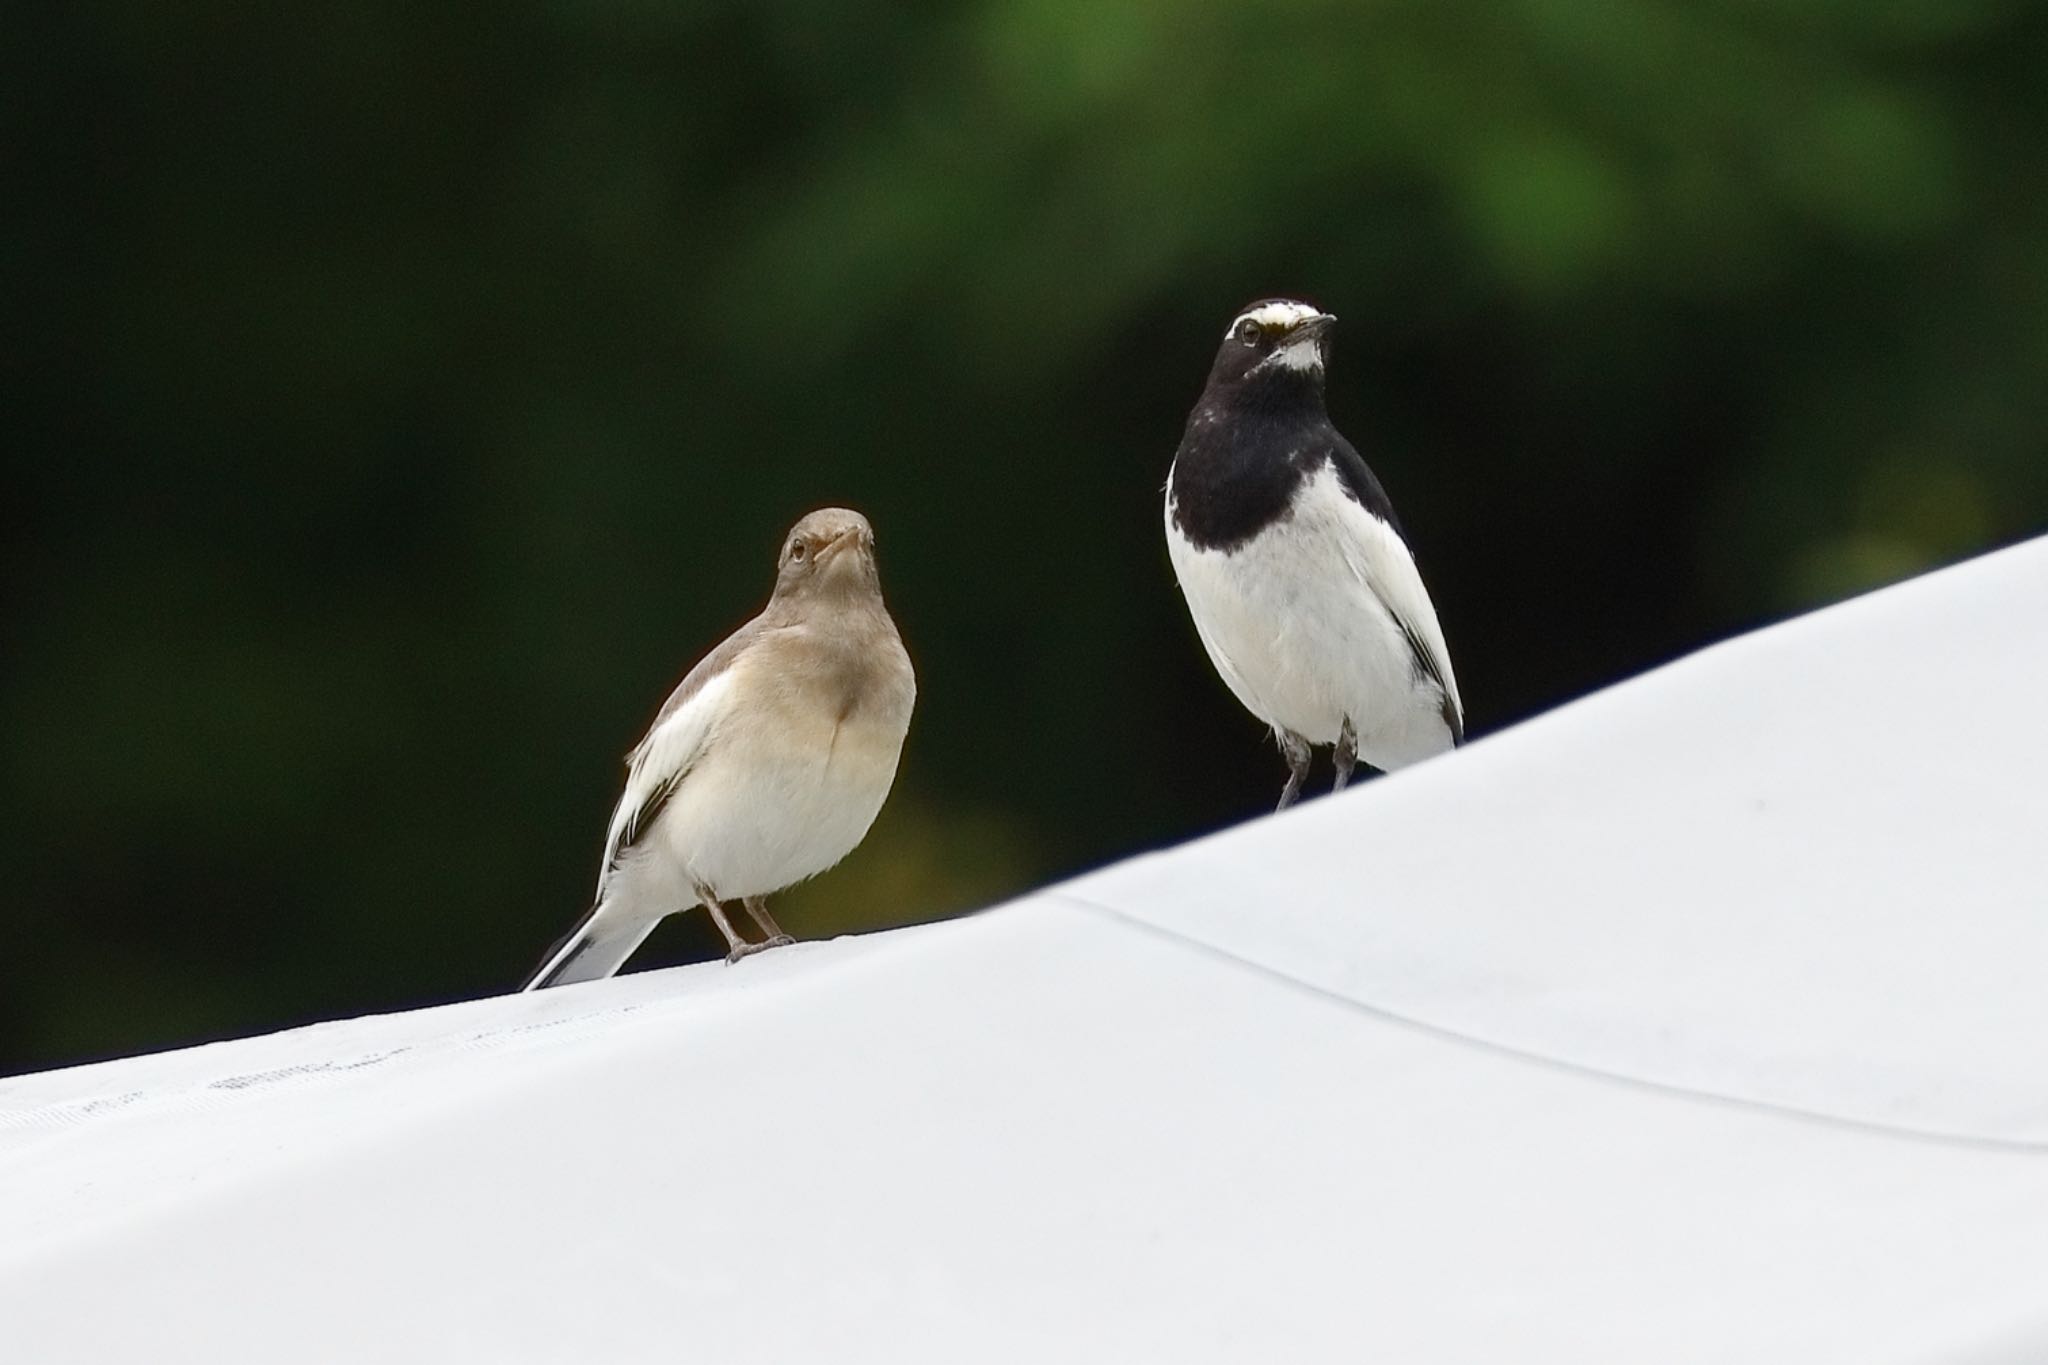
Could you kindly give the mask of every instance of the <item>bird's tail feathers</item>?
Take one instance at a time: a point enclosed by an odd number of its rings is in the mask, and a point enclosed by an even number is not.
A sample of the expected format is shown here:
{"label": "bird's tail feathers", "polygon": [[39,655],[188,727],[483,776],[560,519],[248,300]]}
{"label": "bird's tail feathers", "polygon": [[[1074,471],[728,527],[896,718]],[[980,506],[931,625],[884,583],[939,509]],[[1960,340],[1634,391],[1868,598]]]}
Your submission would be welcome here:
{"label": "bird's tail feathers", "polygon": [[615,906],[599,901],[551,948],[520,989],[527,991],[606,978],[614,974],[650,934],[656,923],[618,914]]}

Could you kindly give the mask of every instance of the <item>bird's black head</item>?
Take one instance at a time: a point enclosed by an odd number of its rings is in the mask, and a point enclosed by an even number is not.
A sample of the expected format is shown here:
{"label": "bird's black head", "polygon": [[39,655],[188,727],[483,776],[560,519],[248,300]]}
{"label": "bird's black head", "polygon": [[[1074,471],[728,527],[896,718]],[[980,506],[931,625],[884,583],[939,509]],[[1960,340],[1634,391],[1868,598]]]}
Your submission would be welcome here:
{"label": "bird's black head", "polygon": [[1255,402],[1305,397],[1320,405],[1329,350],[1329,331],[1336,318],[1307,303],[1285,299],[1266,299],[1250,304],[1235,316],[1227,329],[1208,378],[1207,391],[1211,397],[1241,397]]}

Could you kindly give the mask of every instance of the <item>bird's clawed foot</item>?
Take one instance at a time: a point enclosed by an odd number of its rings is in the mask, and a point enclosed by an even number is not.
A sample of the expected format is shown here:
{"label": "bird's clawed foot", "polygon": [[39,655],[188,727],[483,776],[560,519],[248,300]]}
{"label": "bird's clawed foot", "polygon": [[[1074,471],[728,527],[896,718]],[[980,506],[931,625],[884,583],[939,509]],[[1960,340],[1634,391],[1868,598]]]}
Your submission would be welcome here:
{"label": "bird's clawed foot", "polygon": [[730,946],[726,961],[731,964],[771,948],[791,945],[796,941],[778,926],[766,909],[764,897],[743,897],[743,903],[748,913],[766,936],[763,942],[751,943],[743,939],[733,927],[722,906],[705,888],[699,887],[697,893]]}
{"label": "bird's clawed foot", "polygon": [[769,919],[760,898],[746,898],[744,902],[749,913],[768,935],[766,942],[749,943],[734,928],[723,906],[707,887],[699,885],[693,888],[700,901],[727,942],[729,950],[725,960],[730,964],[773,947],[785,946],[795,941]]}
{"label": "bird's clawed foot", "polygon": [[785,933],[779,933],[762,942],[756,943],[741,941],[734,943],[726,958],[727,963],[735,963],[746,957],[766,951],[773,948],[793,945],[796,941],[793,937]]}

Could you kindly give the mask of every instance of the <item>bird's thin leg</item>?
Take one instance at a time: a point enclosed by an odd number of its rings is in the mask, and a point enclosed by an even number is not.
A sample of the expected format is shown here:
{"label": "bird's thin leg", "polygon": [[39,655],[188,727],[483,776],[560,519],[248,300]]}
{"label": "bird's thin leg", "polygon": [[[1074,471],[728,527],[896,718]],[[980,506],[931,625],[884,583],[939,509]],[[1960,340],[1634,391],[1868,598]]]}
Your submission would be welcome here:
{"label": "bird's thin leg", "polygon": [[743,939],[732,925],[723,907],[707,887],[699,885],[694,888],[701,902],[728,943],[729,949],[726,960],[730,963],[762,950],[768,944],[752,944]]}
{"label": "bird's thin leg", "polygon": [[796,941],[779,927],[766,908],[764,896],[745,897],[743,903],[748,913],[767,937],[762,947],[783,946],[792,944]]}
{"label": "bird's thin leg", "polygon": [[1310,744],[1300,736],[1285,730],[1276,730],[1276,735],[1283,755],[1289,766],[1290,774],[1281,794],[1276,811],[1284,810],[1296,800],[1308,773],[1312,752]]}
{"label": "bird's thin leg", "polygon": [[1333,753],[1335,768],[1335,779],[1332,791],[1341,791],[1346,787],[1351,777],[1357,761],[1357,746],[1355,730],[1351,721],[1347,716],[1342,724],[1339,738]]}

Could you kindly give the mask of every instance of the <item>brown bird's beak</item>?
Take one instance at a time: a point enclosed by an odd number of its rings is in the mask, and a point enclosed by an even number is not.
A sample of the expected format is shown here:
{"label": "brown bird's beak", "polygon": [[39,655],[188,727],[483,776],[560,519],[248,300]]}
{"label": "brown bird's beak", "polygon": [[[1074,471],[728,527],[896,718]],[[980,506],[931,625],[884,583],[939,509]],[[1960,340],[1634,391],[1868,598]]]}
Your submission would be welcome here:
{"label": "brown bird's beak", "polygon": [[869,537],[858,527],[852,527],[835,538],[819,551],[816,557],[820,563],[837,558],[843,550],[850,546],[865,548]]}

